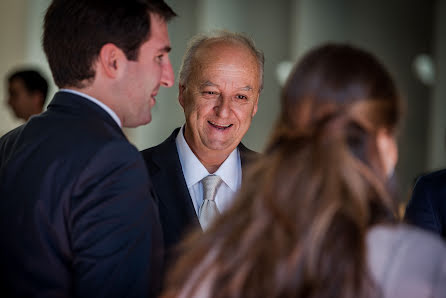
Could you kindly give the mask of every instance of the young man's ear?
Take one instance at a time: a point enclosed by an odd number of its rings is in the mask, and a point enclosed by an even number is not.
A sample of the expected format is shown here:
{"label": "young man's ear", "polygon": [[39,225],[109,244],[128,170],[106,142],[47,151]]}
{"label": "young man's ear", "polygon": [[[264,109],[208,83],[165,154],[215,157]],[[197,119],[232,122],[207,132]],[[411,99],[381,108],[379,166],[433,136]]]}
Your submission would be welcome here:
{"label": "young man's ear", "polygon": [[183,85],[179,84],[179,92],[178,99],[180,104],[183,108],[184,110],[184,101],[185,91],[186,87]]}
{"label": "young man's ear", "polygon": [[98,61],[99,65],[102,69],[104,74],[111,78],[116,78],[122,71],[124,64],[127,60],[125,55],[122,50],[115,45],[111,43],[107,43],[102,47],[98,56]]}

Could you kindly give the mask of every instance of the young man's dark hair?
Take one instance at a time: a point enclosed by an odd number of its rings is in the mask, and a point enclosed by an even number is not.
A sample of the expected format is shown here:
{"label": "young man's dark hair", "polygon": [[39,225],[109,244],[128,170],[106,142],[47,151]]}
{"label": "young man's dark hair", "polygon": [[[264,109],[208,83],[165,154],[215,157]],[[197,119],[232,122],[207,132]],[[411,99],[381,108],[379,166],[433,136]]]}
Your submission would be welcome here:
{"label": "young man's dark hair", "polygon": [[93,80],[95,73],[92,66],[102,46],[108,43],[113,43],[121,49],[129,60],[137,60],[139,47],[150,38],[150,14],[158,15],[166,22],[177,14],[163,1],[133,0],[68,0],[66,1],[53,1],[46,14],[44,25],[43,45],[56,85],[61,88],[70,86],[81,88],[83,80]]}
{"label": "young man's dark hair", "polygon": [[19,79],[22,81],[25,88],[29,93],[38,92],[42,94],[42,104],[41,102],[42,107],[47,96],[48,90],[48,85],[47,81],[38,71],[34,70],[21,70],[11,73],[8,77],[8,83],[11,84],[14,80]]}

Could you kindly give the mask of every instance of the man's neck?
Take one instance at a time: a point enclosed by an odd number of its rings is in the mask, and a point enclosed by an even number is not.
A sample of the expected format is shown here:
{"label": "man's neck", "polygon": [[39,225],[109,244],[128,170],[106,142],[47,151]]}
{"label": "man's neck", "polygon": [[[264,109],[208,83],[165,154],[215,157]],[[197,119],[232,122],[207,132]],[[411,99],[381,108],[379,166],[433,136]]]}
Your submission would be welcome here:
{"label": "man's neck", "polygon": [[230,155],[225,152],[220,152],[216,151],[216,152],[211,151],[209,152],[201,153],[195,152],[191,147],[191,149],[195,155],[207,170],[210,174],[211,174],[215,173],[227,158]]}
{"label": "man's neck", "polygon": [[186,132],[184,130],[183,134],[184,138],[190,149],[210,174],[214,174],[228,157],[234,149],[230,150],[213,150],[206,148],[194,148],[192,142],[188,141],[188,137]]}
{"label": "man's neck", "polygon": [[119,110],[112,104],[113,102],[109,100],[103,100],[109,98],[101,93],[102,92],[98,92],[97,88],[86,87],[86,88],[65,87],[60,89],[63,91],[74,92],[88,99],[98,105],[108,113],[121,128],[123,124],[123,120],[118,115]]}

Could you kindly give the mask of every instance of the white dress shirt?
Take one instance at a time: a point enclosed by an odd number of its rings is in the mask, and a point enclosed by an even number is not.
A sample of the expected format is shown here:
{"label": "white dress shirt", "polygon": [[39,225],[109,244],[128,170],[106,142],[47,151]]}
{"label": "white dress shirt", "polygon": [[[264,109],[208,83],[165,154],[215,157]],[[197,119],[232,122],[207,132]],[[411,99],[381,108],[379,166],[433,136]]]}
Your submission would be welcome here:
{"label": "white dress shirt", "polygon": [[58,91],[60,92],[66,92],[74,94],[82,97],[94,103],[100,107],[110,115],[118,125],[118,126],[122,128],[122,124],[121,121],[117,115],[113,110],[103,103],[97,99],[84,93],[77,91],[69,89],[65,89],[63,88]]}
{"label": "white dress shirt", "polygon": [[[202,179],[210,174],[192,151],[186,141],[183,134],[184,128],[183,124],[176,138],[176,145],[184,177],[194,206],[197,216],[199,216],[199,210],[203,200],[203,186],[201,182]],[[242,173],[240,156],[238,148],[235,148],[228,157],[214,174],[220,176],[223,181],[217,191],[215,198],[216,205],[219,211],[223,212],[230,207],[234,195],[239,188],[241,184]]]}

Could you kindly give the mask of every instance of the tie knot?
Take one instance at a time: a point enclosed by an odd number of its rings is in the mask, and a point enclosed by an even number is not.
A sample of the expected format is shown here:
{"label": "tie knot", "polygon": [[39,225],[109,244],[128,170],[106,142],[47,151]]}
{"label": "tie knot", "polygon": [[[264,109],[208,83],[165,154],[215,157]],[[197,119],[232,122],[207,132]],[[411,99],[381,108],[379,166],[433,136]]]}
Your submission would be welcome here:
{"label": "tie knot", "polygon": [[219,176],[215,175],[209,175],[202,179],[203,187],[203,199],[206,200],[214,200],[217,188],[219,187],[222,182],[222,180]]}

